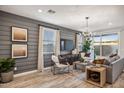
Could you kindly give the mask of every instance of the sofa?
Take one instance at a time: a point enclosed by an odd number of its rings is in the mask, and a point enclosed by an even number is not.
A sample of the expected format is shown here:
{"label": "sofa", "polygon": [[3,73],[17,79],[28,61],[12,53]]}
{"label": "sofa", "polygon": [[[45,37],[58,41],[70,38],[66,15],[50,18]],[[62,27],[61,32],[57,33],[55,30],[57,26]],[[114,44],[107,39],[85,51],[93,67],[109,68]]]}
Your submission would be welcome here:
{"label": "sofa", "polygon": [[104,65],[105,68],[106,66],[106,79],[107,83],[111,83],[111,84],[115,82],[121,74],[123,72],[124,66],[124,58],[120,58],[112,62],[108,65]]}
{"label": "sofa", "polygon": [[71,54],[66,54],[60,55],[58,56],[60,64],[67,64],[67,61],[71,66],[73,63],[73,62],[81,60],[80,59],[80,58],[79,54],[73,54],[69,53]]}

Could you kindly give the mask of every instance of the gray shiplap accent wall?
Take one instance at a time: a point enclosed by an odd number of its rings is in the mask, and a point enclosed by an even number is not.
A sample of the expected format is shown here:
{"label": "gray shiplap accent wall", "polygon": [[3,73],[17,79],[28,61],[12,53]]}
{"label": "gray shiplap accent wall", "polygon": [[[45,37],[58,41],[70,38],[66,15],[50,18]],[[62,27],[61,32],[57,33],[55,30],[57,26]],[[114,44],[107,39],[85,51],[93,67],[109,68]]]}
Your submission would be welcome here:
{"label": "gray shiplap accent wall", "polygon": [[75,33],[73,33],[70,31],[66,32],[68,31],[61,31],[61,38],[72,40],[76,39],[75,38]]}
{"label": "gray shiplap accent wall", "polygon": [[[25,28],[29,29],[28,30],[28,56],[29,57],[25,58],[16,59],[16,63],[17,71],[15,71],[15,73],[19,73],[27,71],[36,70],[37,68],[37,61],[38,59],[37,60],[38,54],[38,24],[40,24],[52,27],[58,28],[62,31],[61,36],[62,37],[64,38],[69,37],[72,39],[73,35],[71,35],[72,33],[75,34],[76,32],[76,31],[65,28],[51,24],[35,20],[27,18],[24,17],[11,14],[1,11],[0,12],[0,57],[11,57],[11,47],[12,43],[11,38],[11,26],[15,26]],[[67,32],[66,34],[66,31],[69,31],[69,33]],[[18,42],[13,42],[16,43]],[[23,42],[22,44],[24,44]]]}
{"label": "gray shiplap accent wall", "polygon": [[74,44],[74,48],[75,46],[75,39],[76,35],[75,34],[77,33],[73,33],[70,31],[64,31],[62,30],[60,34],[60,37],[63,39],[73,40]]}

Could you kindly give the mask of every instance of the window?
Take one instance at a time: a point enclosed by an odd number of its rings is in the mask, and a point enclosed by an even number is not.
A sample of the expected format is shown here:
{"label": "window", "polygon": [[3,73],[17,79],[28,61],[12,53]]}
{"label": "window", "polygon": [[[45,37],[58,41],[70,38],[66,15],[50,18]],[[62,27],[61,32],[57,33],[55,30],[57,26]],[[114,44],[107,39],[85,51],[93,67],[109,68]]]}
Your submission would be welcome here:
{"label": "window", "polygon": [[118,34],[105,34],[107,35],[102,35],[102,44],[101,42],[102,48],[102,56],[107,56],[113,53],[119,52],[118,51]]}
{"label": "window", "polygon": [[83,37],[81,33],[78,33],[77,36],[77,46],[79,51],[82,51],[83,43],[82,45],[83,41]]}
{"label": "window", "polygon": [[100,55],[100,45],[101,37],[99,36],[94,36],[94,51],[96,55]]}
{"label": "window", "polygon": [[112,34],[103,34],[98,36],[94,36],[94,51],[96,55],[103,56],[107,56],[113,53],[117,53],[118,51],[118,34],[116,33]]}
{"label": "window", "polygon": [[44,67],[48,67],[51,66],[51,56],[54,52],[55,54],[55,50],[56,38],[56,30],[51,29],[47,28],[44,28],[44,33],[43,44],[43,48],[44,62]]}

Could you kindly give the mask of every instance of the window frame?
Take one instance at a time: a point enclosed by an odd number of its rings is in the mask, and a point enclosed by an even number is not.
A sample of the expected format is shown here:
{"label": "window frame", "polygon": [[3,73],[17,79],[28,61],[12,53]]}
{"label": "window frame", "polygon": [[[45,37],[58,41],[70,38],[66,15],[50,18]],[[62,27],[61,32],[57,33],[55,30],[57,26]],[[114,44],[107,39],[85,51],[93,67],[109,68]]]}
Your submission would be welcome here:
{"label": "window frame", "polygon": [[[102,36],[107,35],[117,34],[118,36],[118,41],[117,39],[118,43],[118,46],[117,44],[118,48],[118,54],[120,54],[120,32],[113,32],[109,33],[101,33],[93,36],[93,46],[95,46],[94,43],[94,38],[95,36],[99,36],[100,38],[100,55],[95,55],[98,56],[103,56],[102,53],[103,55],[102,50]],[[94,49],[95,51],[95,48]]]}
{"label": "window frame", "polygon": [[[76,36],[77,40],[76,38],[77,44],[78,45],[76,45],[79,52],[82,51],[83,43],[83,37],[82,33],[77,33]],[[79,47],[81,47],[81,51],[80,48]],[[79,39],[79,37],[80,37],[80,38]],[[81,40],[80,41],[80,39],[81,39]]]}

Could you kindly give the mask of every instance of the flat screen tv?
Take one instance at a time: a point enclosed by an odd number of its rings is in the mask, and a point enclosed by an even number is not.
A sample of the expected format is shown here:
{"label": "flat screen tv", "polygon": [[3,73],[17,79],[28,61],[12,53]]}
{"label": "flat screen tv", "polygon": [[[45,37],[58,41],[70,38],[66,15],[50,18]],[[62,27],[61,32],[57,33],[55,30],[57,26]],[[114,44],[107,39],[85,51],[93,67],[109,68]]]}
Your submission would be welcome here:
{"label": "flat screen tv", "polygon": [[70,51],[74,48],[74,44],[73,40],[64,39],[60,39],[60,50],[63,51]]}

